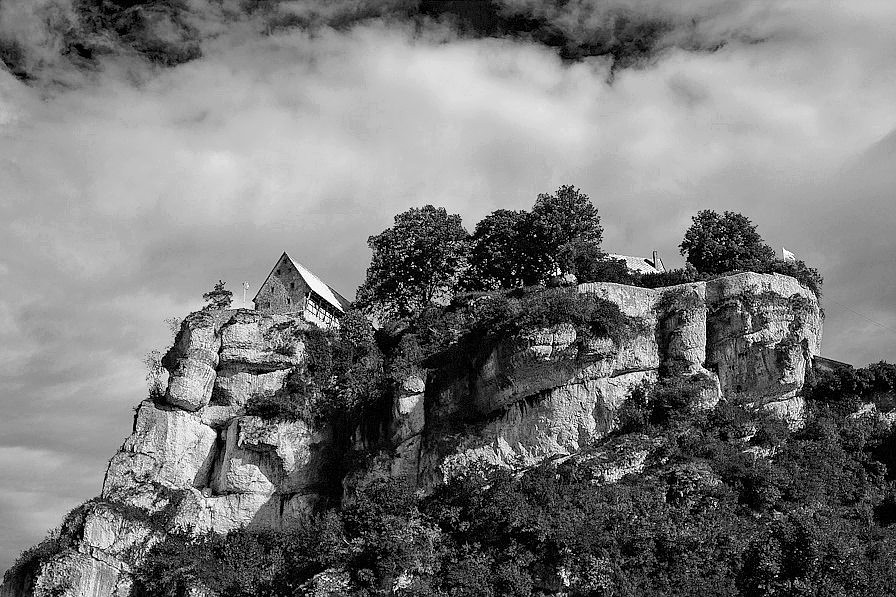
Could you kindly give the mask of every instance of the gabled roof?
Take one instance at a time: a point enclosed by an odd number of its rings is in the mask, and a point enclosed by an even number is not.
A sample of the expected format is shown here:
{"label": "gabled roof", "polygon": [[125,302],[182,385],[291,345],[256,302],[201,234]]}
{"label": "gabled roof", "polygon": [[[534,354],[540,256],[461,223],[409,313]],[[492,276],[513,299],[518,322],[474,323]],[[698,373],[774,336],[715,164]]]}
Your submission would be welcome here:
{"label": "gabled roof", "polygon": [[292,259],[288,254],[284,253],[290,260],[293,265],[298,271],[310,288],[319,295],[333,305],[344,311],[349,307],[350,302],[339,293],[321,280],[307,268],[300,263]]}
{"label": "gabled roof", "polygon": [[625,262],[628,269],[640,273],[657,273],[663,270],[658,269],[652,261],[646,258],[629,256],[617,254],[608,254],[608,257],[613,259],[626,261]]}
{"label": "gabled roof", "polygon": [[[343,296],[321,280],[316,275],[303,265],[289,256],[285,251],[277,261],[278,265],[285,255],[298,272],[310,289],[339,310],[344,311],[350,306],[350,302]],[[273,273],[277,266],[275,265],[268,277]],[[261,288],[255,296],[256,299],[261,290]]]}

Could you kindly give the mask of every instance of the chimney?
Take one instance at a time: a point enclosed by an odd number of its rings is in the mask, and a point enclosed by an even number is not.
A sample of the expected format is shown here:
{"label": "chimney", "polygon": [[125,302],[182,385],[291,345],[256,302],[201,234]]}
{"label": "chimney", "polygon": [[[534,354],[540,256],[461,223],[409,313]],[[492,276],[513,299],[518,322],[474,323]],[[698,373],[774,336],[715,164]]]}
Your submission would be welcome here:
{"label": "chimney", "polygon": [[655,269],[659,270],[658,259],[658,253],[655,249],[652,253],[652,264]]}

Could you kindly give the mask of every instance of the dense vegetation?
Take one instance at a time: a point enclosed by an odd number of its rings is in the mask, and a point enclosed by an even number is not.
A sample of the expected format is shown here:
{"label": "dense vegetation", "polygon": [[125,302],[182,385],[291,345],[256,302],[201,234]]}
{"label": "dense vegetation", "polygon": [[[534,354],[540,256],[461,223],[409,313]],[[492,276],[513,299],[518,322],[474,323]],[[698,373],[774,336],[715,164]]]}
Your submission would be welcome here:
{"label": "dense vegetation", "polygon": [[282,389],[275,394],[255,396],[247,403],[245,413],[269,419],[300,420],[313,424],[336,420],[370,424],[374,430],[388,417],[395,391],[410,374],[425,375],[427,369],[435,374],[436,382],[472,371],[497,343],[527,328],[547,327],[565,322],[576,327],[578,340],[575,349],[584,349],[587,339],[608,337],[619,343],[633,335],[644,323],[622,313],[616,304],[591,294],[582,294],[563,288],[529,287],[502,291],[461,293],[445,306],[430,305],[414,318],[392,322],[376,332],[360,311],[350,310],[343,318],[339,330],[310,329],[301,331],[306,353],[306,365],[291,373]]}
{"label": "dense vegetation", "polygon": [[485,468],[470,471],[427,497],[413,492],[400,480],[380,480],[362,488],[351,507],[321,511],[307,527],[285,532],[238,532],[194,538],[174,536],[155,548],[139,572],[135,595],[174,595],[194,581],[232,596],[295,595],[316,574],[326,571],[331,582],[347,582],[344,595],[485,596],[527,596],[562,592],[584,596],[884,596],[896,586],[896,431],[862,405],[892,401],[896,390],[896,366],[881,362],[863,369],[822,373],[807,391],[811,411],[806,427],[794,432],[775,417],[723,403],[712,411],[692,411],[693,382],[666,383],[633,395],[624,428],[604,442],[607,449],[620,440],[653,448],[645,470],[612,484],[601,481],[586,454],[559,464],[546,463],[521,475]]}
{"label": "dense vegetation", "polygon": [[319,426],[322,422],[349,417],[357,419],[388,397],[383,355],[375,340],[373,327],[367,319],[357,311],[351,310],[343,316],[339,329],[322,329],[314,327],[301,331],[306,357],[304,366],[291,372],[282,389],[274,394],[254,396],[246,405],[245,414],[269,419],[300,420]]}
{"label": "dense vegetation", "polygon": [[367,239],[373,256],[366,277],[357,294],[357,306],[382,320],[413,316],[435,303],[443,304],[458,292],[508,289],[547,283],[558,274],[569,273],[578,258],[602,259],[600,244],[603,232],[598,212],[587,195],[569,185],[560,187],[554,194],[539,194],[531,212],[497,210],[478,223],[472,236],[463,228],[460,216],[430,205],[410,209],[396,216],[392,227]]}
{"label": "dense vegetation", "polygon": [[430,205],[410,209],[396,216],[393,226],[367,240],[373,255],[365,281],[358,290],[356,307],[384,322],[396,318],[412,318],[434,304],[443,305],[458,293],[515,289],[539,285],[568,285],[573,283],[610,282],[654,288],[707,280],[743,271],[784,274],[793,277],[820,297],[823,279],[819,272],[797,259],[778,259],[745,215],[729,211],[719,214],[711,210],[698,211],[679,248],[686,260],[685,268],[649,273],[630,271],[624,261],[612,258],[601,250],[603,232],[598,211],[588,196],[573,186],[563,185],[552,194],[540,193],[531,211],[498,209],[478,222],[472,235],[463,227],[460,216]]}

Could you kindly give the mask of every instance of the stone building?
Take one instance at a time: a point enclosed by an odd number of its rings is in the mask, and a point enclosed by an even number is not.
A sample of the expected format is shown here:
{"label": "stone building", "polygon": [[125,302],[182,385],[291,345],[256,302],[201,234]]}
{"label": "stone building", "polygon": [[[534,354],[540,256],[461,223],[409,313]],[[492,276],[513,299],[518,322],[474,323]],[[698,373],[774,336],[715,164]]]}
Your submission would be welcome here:
{"label": "stone building", "polygon": [[275,314],[292,313],[301,313],[306,320],[324,327],[334,327],[338,325],[338,319],[350,305],[349,301],[300,263],[294,260],[285,251],[280,257],[254,298],[255,309],[262,312]]}

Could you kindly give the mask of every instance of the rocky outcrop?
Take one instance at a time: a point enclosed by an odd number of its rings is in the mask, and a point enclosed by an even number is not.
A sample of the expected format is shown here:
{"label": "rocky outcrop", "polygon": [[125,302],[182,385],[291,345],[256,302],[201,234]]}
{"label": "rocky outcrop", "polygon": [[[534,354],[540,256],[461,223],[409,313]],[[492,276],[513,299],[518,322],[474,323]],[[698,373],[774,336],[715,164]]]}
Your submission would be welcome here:
{"label": "rocky outcrop", "polygon": [[[246,414],[253,401],[274,399],[294,385],[308,382],[309,326],[300,319],[241,310],[199,312],[188,317],[163,363],[170,375],[165,396],[139,404],[132,434],[111,460],[100,498],[81,511],[78,524],[69,524],[38,567],[22,567],[0,588],[0,595],[125,596],[130,589],[132,569],[166,533],[226,532],[240,527],[283,528],[303,522],[321,498],[320,487],[342,485],[344,503],[352,501],[356,488],[378,477],[404,477],[419,488],[430,489],[455,474],[483,464],[525,469],[542,461],[575,458],[591,467],[595,483],[610,483],[640,471],[659,446],[647,437],[632,436],[593,447],[618,426],[620,409],[632,395],[658,379],[679,377],[698,386],[698,406],[709,407],[724,399],[772,409],[799,425],[803,406],[800,394],[812,357],[819,351],[822,321],[816,297],[790,277],[749,273],[655,290],[605,283],[580,285],[569,292],[590,293],[612,301],[638,324],[614,339],[592,335],[569,323],[524,329],[513,336],[481,347],[469,366],[449,372],[409,364],[391,395],[391,409],[372,425],[378,436],[296,420],[272,420]],[[337,437],[353,436],[355,447],[371,454],[366,465],[334,480],[329,466]],[[688,499],[692,487],[716,482],[697,466],[667,471],[677,499]],[[347,582],[339,570],[319,576],[306,588],[316,595]],[[208,592],[197,585],[190,594]]]}
{"label": "rocky outcrop", "polygon": [[24,596],[45,597],[60,595],[83,597],[127,597],[130,593],[132,564],[142,558],[152,546],[163,538],[165,534],[144,511],[126,508],[121,504],[97,499],[86,503],[68,515],[62,526],[50,534],[37,549],[37,553],[44,552],[48,555],[7,573],[6,581],[0,590],[2,597],[20,597]]}
{"label": "rocky outcrop", "polygon": [[801,286],[792,277],[746,273],[707,282],[707,340],[706,357],[708,366],[716,372],[726,398],[740,402],[763,404],[798,421],[803,417],[804,403],[799,396],[813,357],[820,349],[823,323],[817,299],[812,292]]}
{"label": "rocky outcrop", "polygon": [[[714,280],[651,290],[609,283],[579,284],[579,293],[594,293],[617,304],[624,313],[641,321],[640,330],[616,344],[605,338],[578,341],[574,326],[563,324],[550,328],[526,330],[496,347],[471,374],[446,384],[430,377],[425,392],[427,404],[417,459],[416,481],[423,487],[432,487],[454,474],[478,463],[518,468],[531,466],[546,458],[560,458],[576,453],[615,429],[619,409],[636,388],[663,375],[694,380],[702,407],[712,407],[721,399],[762,406],[783,415],[794,427],[800,425],[805,413],[800,392],[812,358],[820,349],[822,322],[818,302],[813,293],[788,276],[745,273]],[[408,460],[396,450],[392,458]]]}
{"label": "rocky outcrop", "polygon": [[107,472],[102,494],[104,498],[131,500],[141,492],[147,492],[154,497],[159,486],[175,489],[207,486],[213,463],[218,435],[214,429],[202,423],[199,416],[167,405],[158,405],[148,400],[142,403],[138,409],[132,434],[111,461]]}
{"label": "rocky outcrop", "polygon": [[100,499],[84,509],[82,522],[64,531],[64,537],[51,545],[58,552],[42,562],[37,571],[4,586],[4,595],[125,596],[130,590],[132,568],[167,532],[223,532],[246,526],[277,528],[292,525],[308,516],[317,500],[316,486],[321,478],[332,433],[327,428],[313,429],[301,421],[268,421],[243,414],[247,402],[282,391],[290,374],[302,374],[305,363],[303,333],[309,327],[303,320],[285,316],[265,316],[249,310],[199,312],[188,316],[163,362],[169,373],[169,383],[163,399],[142,401],[136,412],[132,433],[110,461]]}
{"label": "rocky outcrop", "polygon": [[188,411],[195,411],[209,404],[216,375],[216,369],[219,359],[218,355],[221,345],[221,339],[216,329],[214,316],[192,316],[190,324],[183,327],[177,338],[174,346],[166,356],[166,366],[169,370],[169,383],[165,399],[170,404]]}

